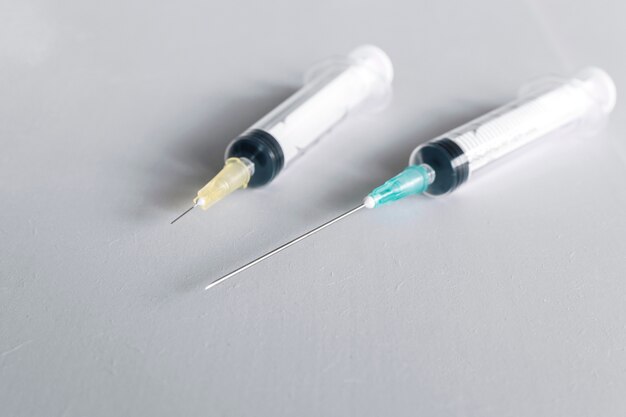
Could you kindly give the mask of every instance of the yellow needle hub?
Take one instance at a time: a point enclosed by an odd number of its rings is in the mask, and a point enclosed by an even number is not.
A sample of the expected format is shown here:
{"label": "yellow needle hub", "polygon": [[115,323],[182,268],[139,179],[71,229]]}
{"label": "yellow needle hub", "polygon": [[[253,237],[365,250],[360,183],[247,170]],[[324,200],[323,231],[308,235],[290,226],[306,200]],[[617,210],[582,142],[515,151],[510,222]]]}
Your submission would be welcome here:
{"label": "yellow needle hub", "polygon": [[204,187],[198,191],[197,196],[194,200],[194,204],[205,210],[211,206],[236,190],[246,188],[254,171],[254,164],[247,160],[242,158],[230,158],[225,161],[225,167],[209,182]]}

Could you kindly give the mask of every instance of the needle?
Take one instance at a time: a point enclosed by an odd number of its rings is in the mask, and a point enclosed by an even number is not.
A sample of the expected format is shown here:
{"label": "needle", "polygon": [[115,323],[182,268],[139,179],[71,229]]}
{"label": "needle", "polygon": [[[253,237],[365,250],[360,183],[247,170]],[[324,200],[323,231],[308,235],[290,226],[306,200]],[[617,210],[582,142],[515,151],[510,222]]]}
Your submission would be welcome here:
{"label": "needle", "polygon": [[365,207],[363,204],[362,204],[354,208],[327,222],[286,243],[252,261],[212,282],[204,288],[207,290],[224,281],[244,271],[262,261],[301,241],[302,240],[331,225],[356,212]]}
{"label": "needle", "polygon": [[199,204],[195,204],[185,211],[171,222],[170,224],[172,224],[179,220],[181,218],[188,213]]}

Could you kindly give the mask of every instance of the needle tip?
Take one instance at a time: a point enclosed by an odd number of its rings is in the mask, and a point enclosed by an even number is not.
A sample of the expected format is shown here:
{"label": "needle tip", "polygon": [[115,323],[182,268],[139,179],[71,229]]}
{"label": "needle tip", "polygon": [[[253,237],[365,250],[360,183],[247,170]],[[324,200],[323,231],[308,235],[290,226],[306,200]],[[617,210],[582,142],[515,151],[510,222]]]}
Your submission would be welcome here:
{"label": "needle tip", "polygon": [[208,284],[204,289],[206,291],[210,289],[218,284],[223,281],[229,278],[234,275],[235,275],[240,271],[234,271]]}
{"label": "needle tip", "polygon": [[170,224],[173,224],[181,218],[188,213],[194,208],[198,205],[196,204],[195,204],[192,206],[177,217],[173,220],[172,220]]}

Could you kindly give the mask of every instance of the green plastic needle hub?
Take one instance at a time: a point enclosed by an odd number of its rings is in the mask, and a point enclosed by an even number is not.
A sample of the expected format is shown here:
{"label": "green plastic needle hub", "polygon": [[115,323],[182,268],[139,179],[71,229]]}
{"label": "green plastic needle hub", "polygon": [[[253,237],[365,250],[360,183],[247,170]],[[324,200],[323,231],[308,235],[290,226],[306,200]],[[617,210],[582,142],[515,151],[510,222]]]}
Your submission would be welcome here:
{"label": "green plastic needle hub", "polygon": [[423,193],[435,179],[435,172],[431,167],[425,164],[419,165],[412,165],[408,167],[403,171],[380,186],[374,189],[364,200],[364,205],[368,208],[372,208],[402,199],[410,195],[417,195]]}

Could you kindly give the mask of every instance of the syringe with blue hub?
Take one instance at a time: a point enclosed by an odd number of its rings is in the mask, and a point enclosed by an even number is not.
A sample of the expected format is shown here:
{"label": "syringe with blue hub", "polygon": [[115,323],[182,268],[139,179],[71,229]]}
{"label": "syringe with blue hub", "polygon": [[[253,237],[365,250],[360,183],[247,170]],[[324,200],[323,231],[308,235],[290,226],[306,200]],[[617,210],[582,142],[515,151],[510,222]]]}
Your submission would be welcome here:
{"label": "syringe with blue hub", "polygon": [[570,136],[574,134],[591,134],[597,131],[614,107],[616,98],[615,84],[607,73],[597,68],[589,68],[580,72],[573,78],[564,80],[555,78],[531,84],[522,90],[518,99],[423,144],[414,149],[409,160],[409,166],[400,173],[369,193],[360,205],[283,245],[209,284],[207,289],[243,271],[340,220],[364,208],[372,209],[414,195],[425,194],[431,196],[438,196],[450,193],[466,182],[476,172],[489,164],[538,139],[553,136]]}
{"label": "syringe with blue hub", "polygon": [[345,57],[333,58],[319,64],[306,73],[304,86],[230,143],[225,154],[225,166],[214,178],[198,191],[191,207],[175,219],[173,223],[197,206],[205,210],[235,190],[266,185],[272,181],[289,165],[328,132],[350,115],[381,110],[389,103],[393,73],[392,62],[382,50],[374,46],[364,45],[355,49]]}

